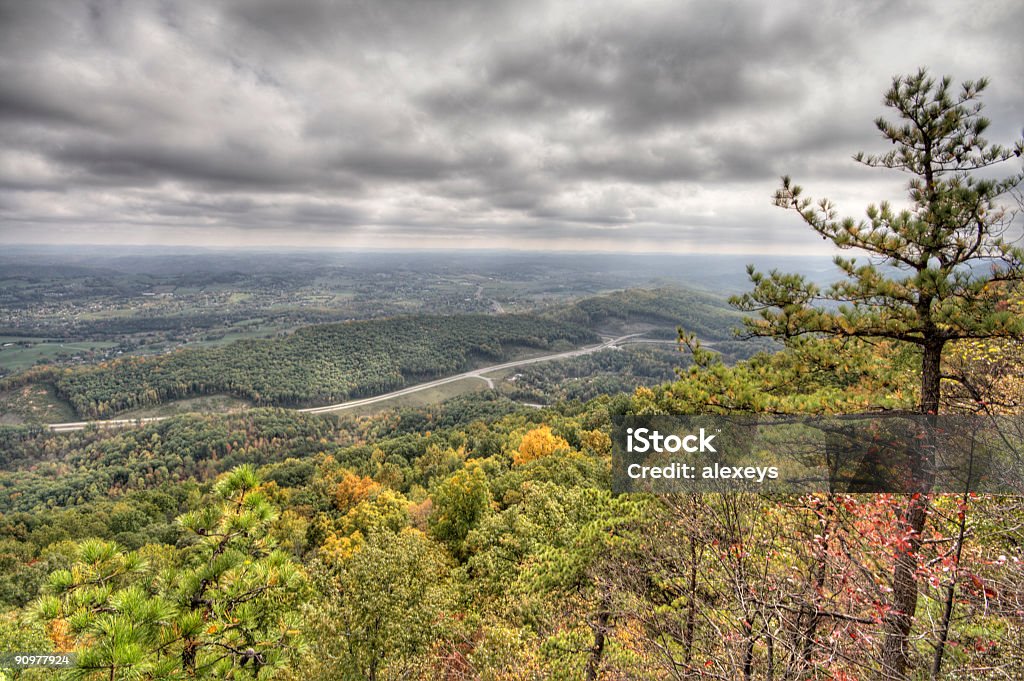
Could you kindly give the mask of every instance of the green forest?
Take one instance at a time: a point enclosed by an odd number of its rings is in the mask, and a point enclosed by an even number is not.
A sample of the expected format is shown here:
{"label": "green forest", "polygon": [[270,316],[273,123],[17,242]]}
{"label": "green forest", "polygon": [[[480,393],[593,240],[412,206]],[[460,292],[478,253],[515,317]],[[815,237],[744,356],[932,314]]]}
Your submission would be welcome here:
{"label": "green forest", "polygon": [[[610,414],[753,409],[843,412],[874,404],[913,406],[916,352],[886,352],[889,362],[878,362],[879,349],[859,342],[817,340],[737,364],[697,364],[682,379],[651,390],[537,410],[500,398],[461,398],[433,408],[354,418],[259,409],[236,415],[182,416],[138,428],[57,434],[26,427],[4,427],[0,529],[2,636],[15,650],[80,650],[78,676],[102,678],[315,678],[319,679],[862,678],[875,671],[891,608],[893,560],[912,538],[901,526],[901,495],[814,495],[780,498],[746,494],[671,497],[610,494]],[[974,678],[995,678],[1024,668],[1020,606],[1024,583],[1020,546],[1024,509],[1016,498],[934,496],[929,499],[929,524],[914,555],[921,597],[908,655],[913,667],[928,668],[940,637],[946,637],[944,668]],[[999,342],[978,360],[971,345],[950,354],[949,367],[1002,395],[1024,395],[1004,371],[1022,360],[1020,344]],[[13,678],[50,678],[52,671],[28,670]],[[953,611],[944,630],[942,612],[950,593]]]}
{"label": "green forest", "polygon": [[68,401],[80,416],[101,419],[131,409],[204,394],[227,393],[259,405],[296,406],[320,405],[387,392],[420,380],[459,373],[486,359],[495,362],[511,358],[515,349],[564,349],[599,340],[595,333],[578,326],[526,315],[491,316],[466,315],[447,317],[421,316],[311,326],[279,339],[237,341],[217,348],[186,349],[154,357],[128,357],[90,367],[58,368],[43,367],[9,379],[10,386],[29,381],[51,381],[59,397]]}

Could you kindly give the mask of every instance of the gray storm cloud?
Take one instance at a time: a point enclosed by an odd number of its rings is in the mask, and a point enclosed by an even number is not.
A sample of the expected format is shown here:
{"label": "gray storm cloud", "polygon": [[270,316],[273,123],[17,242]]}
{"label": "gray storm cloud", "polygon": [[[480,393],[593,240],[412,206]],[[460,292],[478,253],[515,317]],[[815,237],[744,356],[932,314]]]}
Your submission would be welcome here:
{"label": "gray storm cloud", "polygon": [[0,1],[0,242],[237,244],[266,245],[497,247],[558,249],[784,251],[823,247],[768,200],[780,174],[791,173],[815,195],[829,195],[854,214],[870,201],[901,198],[903,178],[856,167],[850,154],[880,148],[872,122],[891,76],[925,66],[960,80],[988,74],[993,82],[986,99],[993,141],[1010,141],[1024,123],[1024,94],[1019,87],[1024,9],[1018,1],[984,3],[696,3],[330,1],[140,2]]}

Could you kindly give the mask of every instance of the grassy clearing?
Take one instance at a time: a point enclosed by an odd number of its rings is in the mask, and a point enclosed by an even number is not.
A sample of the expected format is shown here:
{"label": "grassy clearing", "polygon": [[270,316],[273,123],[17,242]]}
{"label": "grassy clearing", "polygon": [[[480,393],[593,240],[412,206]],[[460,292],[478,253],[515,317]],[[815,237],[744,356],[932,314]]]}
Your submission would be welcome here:
{"label": "grassy clearing", "polygon": [[265,324],[248,321],[233,326],[224,332],[223,336],[215,338],[209,336],[201,340],[189,343],[189,347],[213,347],[227,344],[236,341],[274,337],[283,332],[290,332],[296,328],[296,324]]}
{"label": "grassy clearing", "polygon": [[229,395],[217,394],[177,400],[151,407],[124,412],[113,416],[114,419],[125,419],[170,416],[188,413],[226,413],[244,410],[251,406],[249,402]]}
{"label": "grassy clearing", "polygon": [[49,423],[75,421],[77,418],[70,405],[57,397],[52,384],[33,384],[0,392],[0,425],[10,425],[26,423]]}

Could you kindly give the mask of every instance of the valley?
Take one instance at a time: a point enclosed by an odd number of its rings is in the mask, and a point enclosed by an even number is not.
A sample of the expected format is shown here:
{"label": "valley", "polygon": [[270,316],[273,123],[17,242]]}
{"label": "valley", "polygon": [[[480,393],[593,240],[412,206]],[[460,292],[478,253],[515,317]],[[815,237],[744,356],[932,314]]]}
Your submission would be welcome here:
{"label": "valley", "polygon": [[[343,254],[333,260],[307,255],[268,257],[269,265],[235,255],[221,262],[206,254],[147,256],[124,271],[100,255],[60,269],[53,279],[28,274],[24,263],[0,265],[0,279],[22,282],[8,294],[5,334],[48,332],[46,337],[10,335],[0,354],[0,419],[8,423],[67,423],[85,420],[159,417],[190,410],[215,412],[260,405],[312,409],[346,401],[354,407],[384,406],[410,389],[440,400],[473,389],[473,382],[460,380],[478,368],[518,362],[529,370],[477,385],[540,404],[571,395],[586,398],[665,380],[687,359],[675,349],[676,326],[682,324],[734,360],[771,346],[730,338],[739,316],[717,295],[652,278],[647,283],[657,288],[607,288],[641,279],[612,271],[604,279],[570,270],[562,277],[552,275],[545,256],[478,257],[485,270],[447,256],[372,254],[359,260]],[[601,337],[637,336],[636,341],[577,352]],[[655,258],[642,271],[667,274],[670,269]],[[28,294],[51,301],[41,307],[20,304]],[[524,361],[535,355],[551,355],[545,367]],[[623,360],[640,368],[623,372]],[[595,359],[583,356],[604,349]]]}

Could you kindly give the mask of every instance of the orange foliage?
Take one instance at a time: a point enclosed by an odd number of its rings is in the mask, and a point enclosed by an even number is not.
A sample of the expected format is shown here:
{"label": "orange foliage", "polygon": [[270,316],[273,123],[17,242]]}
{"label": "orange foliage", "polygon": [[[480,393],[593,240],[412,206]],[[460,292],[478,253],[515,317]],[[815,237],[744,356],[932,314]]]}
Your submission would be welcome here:
{"label": "orange foliage", "polygon": [[381,489],[380,485],[371,478],[359,476],[346,470],[344,476],[334,489],[334,498],[337,508],[344,512],[349,510],[373,496]]}
{"label": "orange foliage", "polygon": [[409,510],[410,520],[410,524],[417,529],[425,532],[428,528],[428,519],[433,511],[433,501],[429,497],[417,504],[410,504]]}
{"label": "orange foliage", "polygon": [[68,623],[65,619],[56,619],[46,623],[46,632],[52,643],[55,651],[61,652],[74,650],[75,646],[75,641],[70,632],[70,627]]}

